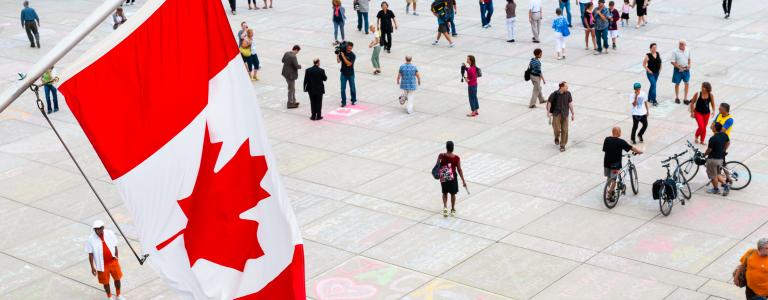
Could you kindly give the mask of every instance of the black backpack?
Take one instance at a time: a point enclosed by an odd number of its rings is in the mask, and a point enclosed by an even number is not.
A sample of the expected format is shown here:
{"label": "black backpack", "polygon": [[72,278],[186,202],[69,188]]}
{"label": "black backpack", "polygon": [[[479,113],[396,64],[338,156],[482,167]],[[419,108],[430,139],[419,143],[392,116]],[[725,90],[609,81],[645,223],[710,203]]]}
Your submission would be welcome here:
{"label": "black backpack", "polygon": [[524,80],[526,81],[530,81],[531,79],[531,70],[530,63],[528,67],[525,71],[524,74]]}
{"label": "black backpack", "polygon": [[652,190],[653,199],[658,200],[662,197],[660,194],[662,187],[665,189],[665,193],[668,199],[663,200],[672,200],[677,198],[677,191],[675,181],[671,179],[665,180],[657,180],[653,183]]}
{"label": "black backpack", "polygon": [[436,0],[438,1],[434,1],[431,5],[431,11],[441,17],[443,17],[446,15],[448,6],[447,1],[443,0]]}

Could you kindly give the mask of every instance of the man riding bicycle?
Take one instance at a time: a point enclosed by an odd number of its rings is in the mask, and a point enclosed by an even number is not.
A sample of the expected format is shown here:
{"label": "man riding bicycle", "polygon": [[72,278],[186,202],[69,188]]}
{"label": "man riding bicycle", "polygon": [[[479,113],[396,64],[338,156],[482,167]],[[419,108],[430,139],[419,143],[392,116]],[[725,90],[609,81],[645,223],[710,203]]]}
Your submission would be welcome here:
{"label": "man riding bicycle", "polygon": [[727,196],[730,190],[730,186],[727,182],[727,172],[725,176],[721,174],[721,170],[724,166],[726,152],[730,145],[730,141],[729,136],[725,133],[723,124],[716,122],[712,125],[716,133],[708,140],[708,147],[705,153],[707,159],[705,164],[708,177],[711,180],[712,188],[707,190],[707,193],[714,194],[719,194],[720,192],[719,187],[721,183],[723,187],[723,196]]}
{"label": "man riding bicycle", "polygon": [[615,189],[615,181],[622,167],[622,156],[624,151],[630,151],[636,154],[642,154],[642,151],[631,145],[621,138],[621,127],[613,127],[612,132],[612,136],[606,137],[604,141],[602,150],[605,152],[604,159],[604,174],[607,179],[611,181],[609,192],[611,195]]}

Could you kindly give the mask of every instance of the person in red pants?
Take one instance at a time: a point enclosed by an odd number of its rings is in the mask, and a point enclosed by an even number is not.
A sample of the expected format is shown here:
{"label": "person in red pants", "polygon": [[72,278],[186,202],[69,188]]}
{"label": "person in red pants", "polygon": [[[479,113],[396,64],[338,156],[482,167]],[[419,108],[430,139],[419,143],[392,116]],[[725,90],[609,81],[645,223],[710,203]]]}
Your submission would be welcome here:
{"label": "person in red pants", "polygon": [[707,124],[712,115],[715,110],[715,101],[710,82],[703,82],[700,92],[695,93],[689,105],[690,105],[691,117],[695,119],[698,125],[694,140],[700,144],[704,144],[706,133]]}

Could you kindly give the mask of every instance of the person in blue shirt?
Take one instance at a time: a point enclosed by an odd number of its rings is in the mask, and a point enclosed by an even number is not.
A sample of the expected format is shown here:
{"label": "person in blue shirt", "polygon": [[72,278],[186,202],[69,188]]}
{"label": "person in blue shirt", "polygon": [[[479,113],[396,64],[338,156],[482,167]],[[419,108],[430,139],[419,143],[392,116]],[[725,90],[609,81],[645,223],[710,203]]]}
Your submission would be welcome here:
{"label": "person in blue shirt", "polygon": [[24,7],[21,11],[21,24],[23,28],[25,28],[28,37],[30,41],[30,47],[34,48],[35,47],[40,48],[40,43],[39,38],[38,27],[40,26],[40,22],[39,18],[34,9],[29,7],[29,1],[24,1],[23,4]]}

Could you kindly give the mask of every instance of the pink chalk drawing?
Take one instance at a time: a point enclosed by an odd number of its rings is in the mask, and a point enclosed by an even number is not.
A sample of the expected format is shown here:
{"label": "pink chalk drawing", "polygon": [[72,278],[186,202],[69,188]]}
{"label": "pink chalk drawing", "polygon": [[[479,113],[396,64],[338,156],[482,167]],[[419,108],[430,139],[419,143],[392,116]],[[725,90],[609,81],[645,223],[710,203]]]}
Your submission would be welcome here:
{"label": "pink chalk drawing", "polygon": [[315,286],[315,292],[319,300],[347,300],[368,299],[377,294],[378,290],[375,286],[366,284],[360,284],[349,278],[335,277],[331,277],[318,281]]}

